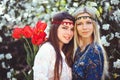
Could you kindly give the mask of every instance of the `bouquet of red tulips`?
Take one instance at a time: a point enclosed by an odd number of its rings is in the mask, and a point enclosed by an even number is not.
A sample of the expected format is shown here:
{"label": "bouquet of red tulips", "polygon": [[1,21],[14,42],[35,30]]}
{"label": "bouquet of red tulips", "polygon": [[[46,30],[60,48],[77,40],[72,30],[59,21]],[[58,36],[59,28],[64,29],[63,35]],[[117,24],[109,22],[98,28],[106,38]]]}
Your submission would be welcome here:
{"label": "bouquet of red tulips", "polygon": [[24,47],[26,51],[27,55],[26,57],[26,61],[28,65],[30,68],[29,73],[25,74],[27,73],[23,72],[25,76],[26,80],[33,80],[33,72],[32,68],[34,63],[34,59],[39,47],[46,39],[46,35],[45,30],[47,26],[47,24],[41,21],[38,21],[34,27],[32,28],[31,26],[27,25],[22,28],[17,27],[13,29],[12,37],[15,39],[24,39],[25,40]]}
{"label": "bouquet of red tulips", "polygon": [[24,46],[27,53],[27,55],[26,60],[28,65],[32,68],[34,62],[34,58],[37,52],[40,45],[41,44],[46,40],[46,34],[44,30],[46,29],[47,25],[45,22],[39,21],[38,21],[36,25],[32,28],[31,26],[27,25],[22,28],[17,27],[15,28],[14,29],[12,35],[13,38],[18,39],[22,39],[20,38],[25,39],[25,43]]}

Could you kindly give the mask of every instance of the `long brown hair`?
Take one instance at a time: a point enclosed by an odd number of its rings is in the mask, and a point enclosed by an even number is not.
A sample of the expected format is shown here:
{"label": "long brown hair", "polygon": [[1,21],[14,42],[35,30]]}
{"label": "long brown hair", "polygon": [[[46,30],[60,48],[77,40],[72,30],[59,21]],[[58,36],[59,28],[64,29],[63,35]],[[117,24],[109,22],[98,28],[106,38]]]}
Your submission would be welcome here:
{"label": "long brown hair", "polygon": [[[74,24],[75,20],[74,17],[69,14],[70,13],[65,12],[61,12],[57,14],[53,17],[51,26],[49,34],[48,40],[54,48],[56,53],[56,58],[54,70],[54,80],[60,80],[60,75],[61,74],[62,70],[62,57],[60,52],[59,43],[58,44],[59,40],[57,34],[57,30],[60,24],[60,21],[61,23],[64,19],[68,19],[72,21],[73,21]],[[72,63],[72,59],[73,45],[73,38],[70,42],[70,43],[64,45],[62,51],[63,49],[64,54],[65,52],[66,60],[67,62],[70,67]],[[59,75],[59,71],[60,73]]]}

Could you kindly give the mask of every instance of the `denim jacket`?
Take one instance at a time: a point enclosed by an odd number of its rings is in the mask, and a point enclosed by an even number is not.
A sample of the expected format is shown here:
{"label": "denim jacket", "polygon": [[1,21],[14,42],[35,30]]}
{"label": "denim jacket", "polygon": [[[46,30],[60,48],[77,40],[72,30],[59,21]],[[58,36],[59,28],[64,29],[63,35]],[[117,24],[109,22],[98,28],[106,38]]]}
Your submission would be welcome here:
{"label": "denim jacket", "polygon": [[103,53],[101,48],[98,44],[94,43],[90,44],[89,44],[83,52],[80,51],[80,47],[77,48],[75,56],[74,63],[72,68],[72,72],[73,80],[101,80],[102,75],[103,71],[103,66],[104,62]]}

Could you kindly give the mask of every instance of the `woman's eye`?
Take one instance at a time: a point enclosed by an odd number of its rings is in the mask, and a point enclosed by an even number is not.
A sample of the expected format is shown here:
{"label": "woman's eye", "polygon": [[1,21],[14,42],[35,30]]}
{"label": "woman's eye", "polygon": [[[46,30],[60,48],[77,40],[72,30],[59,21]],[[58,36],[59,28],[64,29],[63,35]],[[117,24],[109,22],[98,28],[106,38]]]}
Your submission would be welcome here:
{"label": "woman's eye", "polygon": [[67,29],[67,27],[62,27],[62,29]]}
{"label": "woman's eye", "polygon": [[92,22],[87,22],[87,24],[92,24]]}
{"label": "woman's eye", "polygon": [[78,23],[77,25],[82,25],[82,23]]}

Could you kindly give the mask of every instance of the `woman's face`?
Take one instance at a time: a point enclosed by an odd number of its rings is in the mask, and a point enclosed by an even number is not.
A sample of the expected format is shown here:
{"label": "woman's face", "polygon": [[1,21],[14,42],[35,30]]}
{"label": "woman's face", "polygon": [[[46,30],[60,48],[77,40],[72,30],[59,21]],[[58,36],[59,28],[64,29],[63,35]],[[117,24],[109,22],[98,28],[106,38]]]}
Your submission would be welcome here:
{"label": "woman's face", "polygon": [[[80,17],[82,17],[77,20],[76,21],[76,28],[78,33],[81,38],[87,38],[87,39],[92,37],[93,31],[94,30],[93,25],[93,21],[90,17],[89,19],[90,15],[87,13],[82,13],[81,15],[80,13],[77,17],[77,18]],[[86,16],[87,16],[87,17],[86,18]]]}
{"label": "woman's face", "polygon": [[70,41],[73,37],[73,29],[74,25],[73,24],[69,24],[73,22],[68,19],[64,19],[62,23],[63,24],[60,24],[59,28],[58,26],[57,34],[59,41],[60,45],[66,44],[70,42]]}

